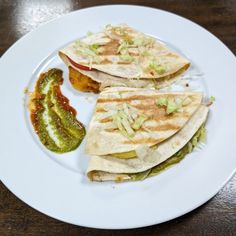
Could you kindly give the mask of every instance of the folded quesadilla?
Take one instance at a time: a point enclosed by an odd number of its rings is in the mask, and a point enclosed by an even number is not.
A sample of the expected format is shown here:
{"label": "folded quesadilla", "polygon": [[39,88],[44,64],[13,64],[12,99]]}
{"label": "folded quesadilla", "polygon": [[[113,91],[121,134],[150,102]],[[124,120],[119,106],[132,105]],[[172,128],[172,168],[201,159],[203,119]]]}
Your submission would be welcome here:
{"label": "folded quesadilla", "polygon": [[105,87],[115,86],[140,87],[154,86],[160,88],[168,85],[176,80],[177,76],[181,74],[188,69],[190,62],[182,56],[170,50],[165,44],[126,25],[121,25],[115,26],[107,25],[103,31],[95,34],[91,34],[68,45],[59,51],[60,56],[69,69],[70,80],[75,89],[86,92],[99,92]]}
{"label": "folded quesadilla", "polygon": [[198,92],[160,92],[151,89],[129,88],[108,88],[100,93],[94,113],[88,130],[85,151],[90,157],[87,173],[90,179],[97,181],[113,180],[117,181],[128,180],[139,180],[154,175],[172,164],[179,162],[181,159],[197,145],[198,141],[204,137],[204,124],[206,120],[209,108],[201,104],[202,100],[202,94]]}

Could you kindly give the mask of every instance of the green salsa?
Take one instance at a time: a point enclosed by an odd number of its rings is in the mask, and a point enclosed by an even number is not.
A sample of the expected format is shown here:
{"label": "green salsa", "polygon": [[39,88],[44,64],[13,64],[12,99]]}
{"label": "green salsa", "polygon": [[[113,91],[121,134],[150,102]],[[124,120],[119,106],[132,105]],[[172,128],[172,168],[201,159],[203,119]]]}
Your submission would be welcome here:
{"label": "green salsa", "polygon": [[200,141],[205,141],[205,129],[203,125],[195,134],[189,142],[181,149],[175,154],[165,161],[158,165],[148,170],[142,172],[131,174],[129,174],[132,180],[137,180],[135,181],[142,180],[143,180],[148,177],[154,176],[158,174],[171,166],[180,162],[187,154],[192,152],[193,149],[197,146]]}
{"label": "green salsa", "polygon": [[58,69],[51,69],[47,72],[41,74],[36,84],[35,89],[32,95],[30,102],[31,121],[38,136],[42,144],[48,149],[54,152],[59,153],[63,153],[71,151],[77,148],[80,144],[84,137],[86,132],[83,124],[76,119],[76,110],[70,106],[69,101],[61,92],[60,86],[62,85],[63,81],[62,75],[62,71]]}

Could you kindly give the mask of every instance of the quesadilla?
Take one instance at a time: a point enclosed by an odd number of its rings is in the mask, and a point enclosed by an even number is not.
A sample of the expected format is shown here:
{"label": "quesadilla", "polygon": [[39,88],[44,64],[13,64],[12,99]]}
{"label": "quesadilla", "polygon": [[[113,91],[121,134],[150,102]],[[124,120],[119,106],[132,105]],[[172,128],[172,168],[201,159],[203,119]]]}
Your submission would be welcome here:
{"label": "quesadilla", "polygon": [[202,100],[202,94],[198,92],[160,92],[151,89],[129,88],[108,88],[100,93],[94,113],[89,127],[85,151],[90,157],[87,173],[90,179],[97,181],[113,180],[117,181],[128,180],[139,180],[154,175],[166,167],[179,161],[196,146],[198,142],[204,135],[204,128],[203,126],[208,114],[208,107],[201,104]]}
{"label": "quesadilla", "polygon": [[104,156],[91,156],[87,172],[88,177],[93,181],[106,181],[110,180],[114,181],[135,180],[142,180],[148,177],[154,176],[158,174],[162,171],[174,164],[179,162],[189,153],[197,146],[199,141],[204,141],[205,137],[205,133],[204,124],[207,118],[208,107],[201,105],[184,127],[177,133],[165,141],[159,144],[156,149],[152,150],[143,147],[144,153],[137,158],[131,159],[122,159],[116,158],[110,155]]}
{"label": "quesadilla", "polygon": [[98,33],[89,35],[70,44],[59,51],[59,55],[68,67],[70,80],[75,89],[85,92],[99,92],[105,87],[115,86],[140,87],[154,86],[160,88],[174,82],[178,76],[188,69],[190,62],[182,56],[170,50],[165,44],[126,25],[121,25],[115,26],[107,25],[103,31]]}
{"label": "quesadilla", "polygon": [[[140,144],[144,144],[150,147],[156,145],[168,138],[181,129],[201,104],[202,98],[202,93],[196,92],[159,92],[156,90],[151,89],[129,88],[108,88],[103,91],[99,95],[95,109],[87,134],[87,143],[85,149],[86,153],[90,155],[103,155],[125,153],[135,150]],[[168,106],[163,105],[166,102]],[[178,112],[174,111],[178,108]],[[158,103],[164,103],[159,105]]]}

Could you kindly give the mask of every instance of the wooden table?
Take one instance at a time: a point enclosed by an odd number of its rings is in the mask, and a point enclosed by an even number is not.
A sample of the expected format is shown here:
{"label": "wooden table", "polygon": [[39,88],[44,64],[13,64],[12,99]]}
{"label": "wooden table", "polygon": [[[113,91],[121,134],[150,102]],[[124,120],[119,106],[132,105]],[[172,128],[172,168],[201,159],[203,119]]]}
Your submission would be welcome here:
{"label": "wooden table", "polygon": [[[0,182],[0,235],[86,235],[158,235],[236,235],[236,176],[234,176],[222,190],[212,199],[201,207],[186,215],[172,221],[158,225],[138,229],[118,231],[100,230],[93,229],[75,226],[55,220],[36,211],[18,199]],[[106,0],[40,0],[0,0],[0,55],[2,55],[14,42],[27,33],[47,21],[74,10],[86,7],[97,5],[109,4],[112,1]],[[144,5],[158,8],[170,11],[176,13],[196,22],[204,27],[221,39],[235,54],[236,52],[236,0],[205,1],[187,0],[178,1],[168,0],[151,1],[153,0],[132,0],[128,1],[116,0],[112,0],[114,4],[122,3]]]}

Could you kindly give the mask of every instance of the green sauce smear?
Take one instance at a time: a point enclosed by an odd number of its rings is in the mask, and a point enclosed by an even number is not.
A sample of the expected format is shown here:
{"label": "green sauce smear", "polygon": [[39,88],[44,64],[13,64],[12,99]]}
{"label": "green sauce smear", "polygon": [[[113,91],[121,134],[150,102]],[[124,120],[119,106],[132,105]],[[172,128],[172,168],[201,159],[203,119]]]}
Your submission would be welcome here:
{"label": "green sauce smear", "polygon": [[52,69],[47,72],[41,74],[36,84],[34,93],[33,94],[30,103],[31,120],[35,130],[42,144],[48,149],[54,152],[59,153],[63,153],[68,152],[74,150],[79,146],[83,139],[86,133],[85,129],[82,123],[76,119],[76,112],[74,108],[69,105],[69,100],[61,93],[60,86],[63,82],[62,71],[58,69]]}

